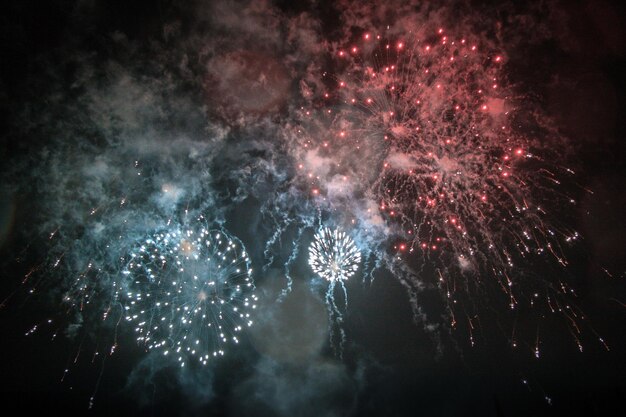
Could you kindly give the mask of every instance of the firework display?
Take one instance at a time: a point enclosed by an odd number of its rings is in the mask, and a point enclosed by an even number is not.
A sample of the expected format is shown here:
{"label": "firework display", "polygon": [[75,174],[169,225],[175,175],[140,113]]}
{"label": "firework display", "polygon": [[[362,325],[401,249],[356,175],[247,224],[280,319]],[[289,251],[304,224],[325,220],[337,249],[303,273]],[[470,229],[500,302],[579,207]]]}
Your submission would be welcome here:
{"label": "firework display", "polygon": [[125,302],[125,320],[134,324],[138,342],[150,349],[160,349],[165,356],[172,355],[183,367],[188,357],[195,358],[204,365],[213,357],[223,355],[226,343],[239,343],[238,334],[253,323],[250,313],[256,307],[249,259],[240,244],[223,231],[203,229],[195,231],[191,229],[165,231],[156,233],[131,252],[127,268],[121,272],[131,280]]}
{"label": "firework display", "polygon": [[[0,369],[17,389],[27,393],[43,359],[13,340],[23,333],[34,347],[49,338],[66,361],[44,363],[70,393],[99,371],[88,406],[123,380],[137,402],[182,404],[180,414],[356,415],[375,414],[412,415],[376,403],[405,397],[409,386],[433,401],[437,394],[476,399],[482,415],[494,412],[483,398],[505,399],[522,384],[545,405],[553,401],[536,380],[578,357],[591,367],[615,363],[623,342],[623,289],[623,167],[619,127],[622,84],[609,64],[623,59],[617,22],[608,19],[612,6],[566,6],[556,2],[424,2],[416,0],[311,2],[225,1],[162,4],[157,8],[96,3],[53,2],[67,19],[40,49],[34,46],[46,31],[20,38],[48,14],[32,6],[9,8],[8,53],[18,64],[0,75],[0,97],[7,97],[5,162],[0,169],[0,241],[5,279],[0,290],[0,318],[7,324],[7,357],[32,369],[29,376],[10,364]],[[477,392],[472,372],[487,373],[496,365],[495,383]],[[424,384],[423,377],[436,382],[440,375],[453,375],[453,384]],[[501,380],[515,380],[512,390],[494,393]],[[574,33],[597,22],[583,42]],[[449,374],[458,361],[467,361],[464,373]],[[145,14],[146,22],[121,17]],[[463,415],[464,406],[445,412]],[[406,399],[409,409],[422,399]]]}
{"label": "firework display", "polygon": [[[519,275],[519,267],[532,258],[551,257],[564,268],[568,263],[562,247],[579,239],[579,234],[562,218],[567,206],[575,207],[572,169],[555,163],[555,148],[564,140],[545,117],[508,82],[504,70],[506,56],[476,36],[456,34],[441,28],[435,31],[403,32],[365,31],[353,43],[331,47],[333,73],[325,70],[314,84],[303,82],[301,89],[309,104],[300,111],[301,127],[297,133],[302,181],[320,205],[352,214],[353,222],[368,230],[380,230],[380,223],[386,224],[383,240],[393,239],[394,262],[403,260],[421,265],[410,286],[419,288],[425,265],[433,265],[449,311],[449,325],[456,327],[458,311],[476,310],[472,305],[485,290],[487,276],[503,295],[502,302],[514,311],[520,303],[535,309],[539,318],[547,311],[555,312],[555,303],[569,310],[577,308],[572,304],[573,288],[556,278],[554,284]],[[580,313],[563,316],[581,350],[580,328],[585,316]],[[364,212],[358,207],[367,207],[367,217],[356,215]],[[473,323],[468,317],[471,343]],[[515,330],[509,340],[516,346]]]}
{"label": "firework display", "polygon": [[[377,203],[381,214],[406,241],[403,250],[429,252],[444,250],[466,259],[465,264],[475,266],[487,258],[502,264],[510,263],[511,254],[502,249],[512,247],[522,255],[547,251],[551,242],[576,239],[577,233],[572,230],[561,230],[547,220],[541,202],[553,197],[569,204],[576,203],[563,191],[559,192],[560,177],[573,174],[569,168],[548,165],[538,153],[547,152],[541,140],[557,133],[545,130],[534,134],[519,130],[520,104],[502,77],[503,55],[481,51],[476,40],[449,36],[442,29],[422,41],[409,34],[407,41],[398,34],[392,40],[366,32],[360,45],[336,51],[339,69],[336,75],[324,73],[330,91],[317,98],[323,107],[318,113],[329,131],[321,137],[307,134],[304,147],[325,155],[338,155],[337,171],[345,170],[346,181],[360,181],[369,178],[362,186]],[[353,151],[373,165],[354,165]],[[330,185],[324,177],[315,193],[327,193]],[[305,121],[311,118],[311,111],[306,110]],[[557,251],[551,251],[561,261]]]}
{"label": "firework display", "polygon": [[315,235],[314,240],[309,249],[309,264],[314,272],[326,280],[331,281],[346,280],[355,274],[359,266],[361,259],[361,255],[355,245],[353,240],[344,232],[337,229],[333,230],[326,227],[323,228]]}
{"label": "firework display", "polygon": [[325,300],[330,320],[329,325],[330,342],[336,353],[341,357],[346,339],[345,331],[342,325],[344,312],[340,307],[335,297],[335,288],[340,288],[343,296],[344,307],[348,306],[348,295],[344,282],[355,274],[361,264],[361,254],[352,238],[343,231],[324,227],[318,230],[309,248],[309,265],[315,274],[329,282],[326,292]]}

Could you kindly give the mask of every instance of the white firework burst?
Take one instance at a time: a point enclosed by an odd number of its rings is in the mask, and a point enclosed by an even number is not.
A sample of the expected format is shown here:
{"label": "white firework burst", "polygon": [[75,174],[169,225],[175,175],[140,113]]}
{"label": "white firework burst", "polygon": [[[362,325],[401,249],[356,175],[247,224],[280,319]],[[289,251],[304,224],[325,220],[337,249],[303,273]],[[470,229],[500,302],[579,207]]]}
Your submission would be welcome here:
{"label": "white firework burst", "polygon": [[257,297],[252,293],[254,286],[251,276],[250,261],[241,243],[221,230],[202,229],[195,231],[191,229],[161,231],[147,239],[131,252],[124,274],[132,280],[126,293],[125,320],[134,324],[138,342],[150,349],[160,349],[165,356],[172,355],[184,367],[187,357],[205,365],[210,358],[223,355],[226,343],[239,343],[239,334],[243,328],[252,325],[250,311],[256,308]]}
{"label": "white firework burst", "polygon": [[361,261],[361,253],[357,248],[352,238],[344,232],[337,229],[332,230],[326,227],[324,227],[317,232],[309,249],[309,264],[314,272],[324,279],[332,282],[346,280],[355,274]]}

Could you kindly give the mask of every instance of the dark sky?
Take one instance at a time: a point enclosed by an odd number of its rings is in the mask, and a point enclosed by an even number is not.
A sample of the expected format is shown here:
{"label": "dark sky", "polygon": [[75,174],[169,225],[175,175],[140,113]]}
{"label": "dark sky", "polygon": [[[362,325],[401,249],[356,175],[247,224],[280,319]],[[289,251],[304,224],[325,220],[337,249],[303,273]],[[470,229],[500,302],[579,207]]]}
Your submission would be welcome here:
{"label": "dark sky", "polygon": [[[2,273],[0,288],[0,398],[6,412],[82,415],[417,416],[620,416],[626,391],[626,265],[625,261],[626,163],[626,9],[621,2],[596,1],[507,3],[467,1],[427,7],[419,2],[392,1],[365,7],[358,2],[100,1],[5,1],[0,7],[0,199],[0,254]],[[341,71],[326,52],[363,33],[362,24],[374,27],[439,24],[457,30],[468,28],[488,43],[505,49],[508,85],[561,135],[559,141],[545,142],[563,164],[576,166],[576,177],[564,190],[579,202],[573,209],[545,199],[555,223],[577,230],[583,239],[565,249],[568,268],[532,258],[517,260],[512,272],[552,287],[562,280],[577,291],[576,304],[585,314],[581,352],[561,316],[538,314],[522,308],[515,322],[492,291],[460,293],[459,298],[475,306],[479,324],[473,334],[476,344],[470,347],[467,323],[451,331],[433,265],[424,267],[416,304],[409,299],[417,284],[405,285],[391,267],[377,269],[372,280],[351,279],[346,285],[349,301],[342,326],[348,338],[341,358],[329,345],[328,310],[324,303],[325,282],[314,278],[305,260],[317,212],[310,198],[295,202],[299,186],[294,180],[294,127],[298,108],[306,103],[303,84],[319,86],[322,71]],[[234,349],[206,368],[180,369],[144,352],[127,329],[98,321],[103,309],[78,311],[59,301],[85,258],[104,266],[98,282],[115,281],[115,249],[159,220],[175,218],[184,210],[209,213],[208,221],[220,223],[245,243],[253,263],[260,300],[257,322]],[[374,245],[368,259],[384,258],[393,243],[359,237],[358,245]],[[510,348],[510,325],[520,328],[520,349]],[[276,301],[287,282],[285,271],[293,277],[293,289],[281,302]],[[168,185],[180,194],[159,199],[153,190]],[[107,306],[106,294],[96,294],[91,305]],[[535,335],[541,335],[541,358],[534,358]],[[118,210],[121,197],[128,197],[131,210]],[[415,305],[429,319],[415,323]],[[114,337],[119,338],[115,354],[107,355]],[[277,228],[281,231],[278,243],[268,244]],[[322,217],[330,221],[337,217],[330,208]],[[24,334],[39,322],[39,330],[27,338]],[[60,268],[50,267],[59,256],[64,259]],[[419,265],[417,258],[406,258],[409,266]],[[97,206],[95,217],[84,213]]]}

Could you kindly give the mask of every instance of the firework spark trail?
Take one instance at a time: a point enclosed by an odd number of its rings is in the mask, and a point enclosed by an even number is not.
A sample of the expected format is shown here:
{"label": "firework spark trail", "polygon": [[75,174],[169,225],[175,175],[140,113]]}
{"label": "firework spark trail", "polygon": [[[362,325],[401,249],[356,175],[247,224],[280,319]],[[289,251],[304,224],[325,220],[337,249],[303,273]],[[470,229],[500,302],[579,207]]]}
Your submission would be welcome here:
{"label": "firework spark trail", "polygon": [[[329,314],[329,330],[332,346],[341,357],[346,336],[343,327],[343,314],[336,301],[334,295],[337,284],[342,291],[344,308],[348,308],[348,296],[344,282],[355,274],[361,264],[361,254],[354,242],[346,233],[337,229],[332,230],[324,226],[316,233],[309,249],[309,265],[318,276],[328,281],[329,285],[326,292],[325,299]],[[338,345],[334,340],[334,327],[338,328],[339,340]]]}
{"label": "firework spark trail", "polygon": [[[344,299],[346,307],[347,309],[347,295],[345,286],[340,280],[338,284],[334,281],[331,281],[325,295],[325,300],[329,315],[328,331],[330,336],[330,343],[336,354],[341,358],[343,354],[343,350],[346,339],[346,335],[343,326],[343,315],[339,306],[337,305],[334,294],[336,285],[339,285],[343,291]],[[335,333],[337,330],[339,341],[335,341],[336,338]]]}
{"label": "firework spark trail", "polygon": [[183,367],[190,358],[197,358],[200,364],[206,365],[211,357],[224,355],[225,344],[239,342],[239,332],[253,323],[249,313],[256,308],[256,296],[252,293],[254,286],[251,276],[252,270],[249,259],[240,241],[230,236],[223,230],[211,230],[200,223],[197,229],[193,227],[180,230],[168,228],[149,237],[130,253],[127,267],[121,272],[132,280],[125,295],[125,320],[134,324],[138,342],[150,349],[160,350],[166,356],[171,353]]}

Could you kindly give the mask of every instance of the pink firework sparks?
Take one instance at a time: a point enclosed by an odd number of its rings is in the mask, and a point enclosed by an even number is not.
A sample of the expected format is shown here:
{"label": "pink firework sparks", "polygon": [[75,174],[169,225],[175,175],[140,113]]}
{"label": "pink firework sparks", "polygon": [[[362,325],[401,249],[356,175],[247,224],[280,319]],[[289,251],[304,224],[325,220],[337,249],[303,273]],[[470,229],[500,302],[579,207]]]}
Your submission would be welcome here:
{"label": "pink firework sparks", "polygon": [[[506,304],[513,311],[520,307],[552,312],[556,302],[578,344],[583,313],[570,314],[575,308],[569,301],[575,292],[566,283],[548,283],[519,274],[531,257],[552,256],[562,268],[568,264],[562,246],[578,239],[579,235],[561,215],[577,205],[573,195],[580,191],[572,186],[573,171],[560,163],[565,153],[565,141],[542,112],[536,101],[524,96],[506,77],[507,54],[475,36],[452,34],[442,28],[419,37],[410,33],[405,37],[367,31],[352,43],[332,48],[330,69],[322,74],[316,83],[302,83],[302,91],[309,104],[301,109],[302,124],[299,133],[299,171],[313,198],[332,209],[344,211],[364,207],[384,223],[395,244],[396,258],[436,266],[440,285],[447,300],[452,326],[456,325],[455,313],[463,295],[478,289],[484,290],[483,282],[488,275],[505,296]],[[466,307],[462,307],[469,320],[468,330],[471,336],[474,325]],[[368,219],[361,219],[362,226],[369,227]],[[346,213],[358,218],[358,213]]]}

